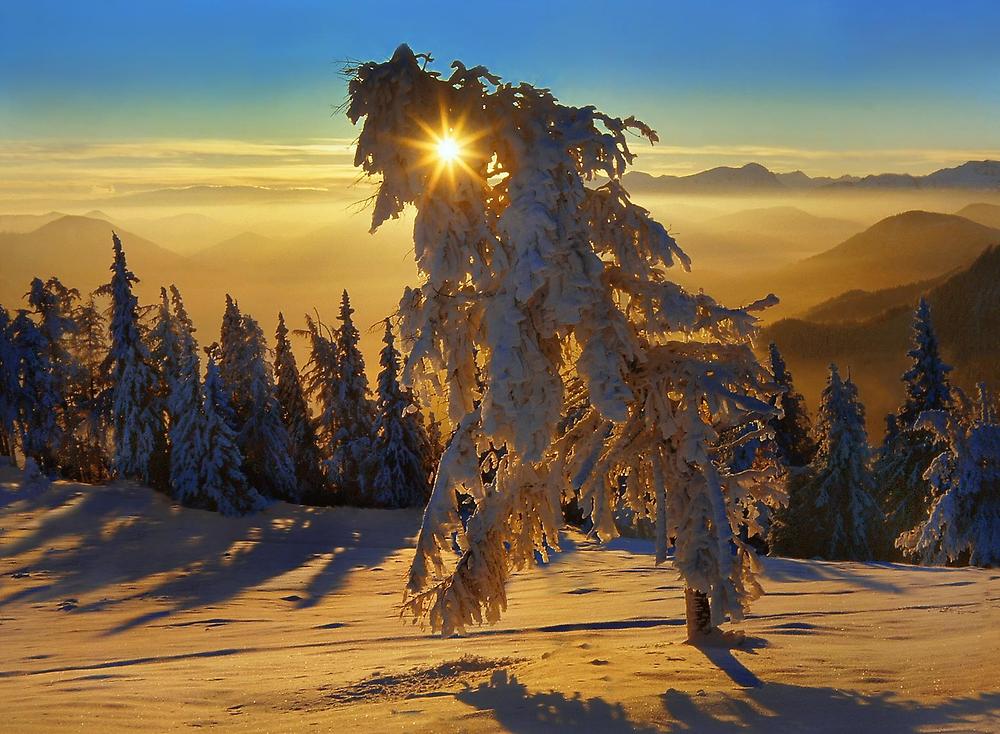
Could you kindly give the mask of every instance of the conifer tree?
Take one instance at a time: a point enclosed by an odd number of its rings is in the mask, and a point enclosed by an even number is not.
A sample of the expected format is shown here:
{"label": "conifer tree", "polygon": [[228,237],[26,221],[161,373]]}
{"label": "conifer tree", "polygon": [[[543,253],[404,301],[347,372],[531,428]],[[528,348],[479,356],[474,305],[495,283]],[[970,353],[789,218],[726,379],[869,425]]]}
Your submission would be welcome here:
{"label": "conifer tree", "polygon": [[243,515],[265,507],[266,501],[249,483],[242,470],[243,458],[238,448],[236,435],[229,423],[230,408],[228,404],[227,390],[223,387],[214,356],[215,349],[209,348],[203,394],[203,404],[198,435],[198,475],[191,491],[185,490],[182,499],[189,505],[217,511],[225,515]]}
{"label": "conifer tree", "polygon": [[131,289],[139,279],[128,269],[124,249],[117,234],[113,234],[114,260],[111,267],[112,281],[100,290],[111,297],[110,348],[108,362],[112,383],[111,412],[115,435],[113,466],[116,475],[158,485],[164,484],[168,471],[163,408],[158,395],[158,377],[151,360],[149,349],[140,330],[138,302]]}
{"label": "conifer tree", "polygon": [[32,415],[26,417],[25,425],[28,429],[23,446],[26,457],[33,458],[41,470],[51,477],[57,473],[67,440],[67,427],[72,421],[68,395],[70,383],[79,367],[68,348],[69,335],[77,329],[72,317],[73,303],[80,295],[74,290],[65,288],[55,277],[47,282],[34,278],[26,297],[35,321],[35,329],[26,331],[23,336],[25,355],[34,362],[31,367],[25,367],[22,378]]}
{"label": "conifer tree", "polygon": [[263,334],[255,319],[240,313],[237,303],[227,294],[227,304],[222,326],[220,356],[220,377],[228,396],[235,422],[238,444],[244,460],[244,472],[253,486],[265,496],[293,502],[301,498],[296,482],[289,435],[281,417],[281,408],[276,398],[274,380]]}
{"label": "conifer tree", "polygon": [[371,501],[364,469],[372,438],[373,414],[364,362],[359,346],[360,335],[353,322],[349,295],[344,290],[339,315],[340,325],[336,332],[335,344],[337,364],[333,414],[335,430],[332,437],[328,476],[332,484],[350,501],[361,503]]}
{"label": "conifer tree", "polygon": [[923,477],[933,459],[944,450],[943,440],[933,432],[915,427],[918,417],[925,411],[951,409],[952,401],[947,375],[951,368],[942,361],[930,317],[930,306],[922,297],[914,315],[911,349],[906,353],[912,361],[910,368],[902,375],[905,391],[904,401],[895,414],[887,417],[887,429],[874,469],[879,496],[886,516],[886,555],[896,557],[892,542],[904,532],[909,532],[925,520],[932,500],[931,484]]}
{"label": "conifer tree", "polygon": [[789,506],[775,537],[776,550],[780,553],[838,560],[870,560],[878,546],[881,514],[871,495],[872,484],[867,465],[870,453],[864,421],[864,410],[858,398],[857,388],[850,379],[842,380],[836,365],[831,365],[828,383],[822,393],[817,422],[818,449],[808,473],[792,483]]}
{"label": "conifer tree", "polygon": [[984,385],[980,385],[977,409],[968,417],[959,416],[956,410],[929,410],[921,414],[917,421],[917,427],[931,432],[944,448],[932,461],[924,476],[932,487],[932,501],[927,517],[912,530],[901,535],[896,543],[923,562],[948,562],[987,566],[1000,566],[1000,425],[997,421],[995,405],[988,395]]}
{"label": "conifer tree", "polygon": [[187,503],[199,493],[199,474],[203,460],[201,428],[204,424],[200,369],[197,344],[194,334],[195,329],[185,308],[181,295],[176,286],[170,285],[171,317],[176,336],[176,362],[171,374],[166,403],[169,420],[169,438],[171,447],[169,469],[171,490],[176,500]]}
{"label": "conifer tree", "polygon": [[338,364],[336,349],[332,333],[318,318],[314,319],[307,314],[305,317],[307,328],[300,333],[310,339],[310,357],[303,374],[305,392],[317,404],[319,411],[314,423],[324,473],[329,487],[339,495],[338,488],[330,484],[329,469],[337,427]]}
{"label": "conifer tree", "polygon": [[12,465],[16,463],[15,445],[18,416],[23,397],[19,378],[20,358],[13,322],[9,313],[4,307],[0,306],[0,461],[9,460]]}
{"label": "conifer tree", "polygon": [[795,390],[792,377],[776,345],[772,342],[769,346],[770,367],[775,383],[785,391],[780,397],[782,416],[771,421],[771,426],[774,430],[775,440],[781,461],[789,466],[796,467],[806,466],[811,462],[816,450],[816,445],[811,436],[811,424],[802,395]]}
{"label": "conifer tree", "polygon": [[77,368],[71,375],[68,387],[68,400],[71,409],[72,421],[67,427],[67,442],[64,452],[63,467],[68,476],[77,480],[92,483],[107,481],[111,473],[112,434],[109,403],[111,386],[106,366],[106,357],[108,353],[108,326],[92,295],[74,311],[75,330],[70,338],[70,351],[76,361]]}
{"label": "conifer tree", "polygon": [[[405,610],[445,634],[470,624],[496,621],[506,604],[505,584],[511,573],[558,548],[562,498],[578,497],[600,538],[615,537],[614,511],[619,499],[643,516],[656,518],[657,562],[664,562],[669,538],[675,538],[674,564],[688,587],[690,635],[696,638],[727,618],[738,619],[759,592],[756,555],[741,538],[741,526],[755,524],[754,503],[780,490],[765,472],[727,472],[714,451],[719,435],[745,423],[768,420],[777,412],[769,402],[777,390],[749,348],[757,323],[751,312],[774,301],[769,298],[743,309],[726,309],[704,294],[691,294],[666,278],[668,268],[690,262],[664,228],[631,201],[621,179],[634,158],[626,135],[630,130],[655,142],[655,132],[633,118],[615,119],[592,108],[561,105],[549,91],[504,82],[480,66],[470,68],[456,61],[451,74],[439,75],[404,45],[388,61],[351,67],[349,118],[365,122],[358,139],[357,164],[380,181],[374,201],[373,229],[415,205],[414,250],[422,285],[407,290],[400,305],[402,338],[410,347],[401,382],[445,385],[453,434],[439,464],[406,589]],[[491,445],[505,450],[490,486],[483,487],[479,455]],[[459,139],[460,159],[447,161],[433,155],[439,138]],[[455,496],[461,489],[475,499],[471,517],[460,516]],[[568,410],[580,407],[581,417],[564,435],[558,431]],[[484,392],[476,390],[476,366],[483,368]],[[453,565],[447,555],[456,544],[463,550]],[[622,495],[617,476],[633,477]],[[600,176],[608,181],[602,187],[586,185]]]}
{"label": "conifer tree", "polygon": [[400,355],[395,347],[390,321],[385,319],[384,347],[380,355],[381,370],[378,376],[378,383],[370,467],[366,473],[371,481],[369,496],[374,504],[381,507],[408,507],[423,506],[429,497],[431,475],[430,458],[433,451],[424,427],[422,417],[411,391],[401,388],[398,379]]}
{"label": "conifer tree", "polygon": [[[171,309],[170,299],[166,287],[160,287],[160,301],[156,309],[154,321],[148,336],[152,363],[157,371],[159,379],[158,395],[160,404],[166,409],[172,385],[177,381],[180,356],[180,340],[179,329]],[[167,410],[167,422],[169,426],[170,415]]]}
{"label": "conifer tree", "polygon": [[302,497],[310,503],[325,504],[329,499],[315,430],[290,342],[283,314],[278,313],[274,368],[276,387],[276,396],[281,409],[282,422],[287,427],[296,478]]}

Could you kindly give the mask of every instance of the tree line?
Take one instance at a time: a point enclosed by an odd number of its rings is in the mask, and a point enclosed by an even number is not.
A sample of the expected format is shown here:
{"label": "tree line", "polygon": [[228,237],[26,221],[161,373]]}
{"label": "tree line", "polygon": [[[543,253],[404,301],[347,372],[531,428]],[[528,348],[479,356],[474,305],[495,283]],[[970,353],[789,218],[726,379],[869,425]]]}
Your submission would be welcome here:
{"label": "tree line", "polygon": [[996,399],[982,383],[973,399],[948,382],[950,367],[942,361],[928,303],[921,298],[913,319],[909,369],[901,376],[906,396],[896,411],[886,417],[886,430],[879,448],[871,448],[865,427],[865,412],[855,384],[833,363],[813,426],[777,347],[770,344],[770,366],[776,382],[783,387],[783,416],[773,422],[774,448],[787,470],[788,503],[775,511],[768,539],[777,554],[832,559],[910,561],[991,566],[1000,563],[1000,433]]}
{"label": "tree line", "polygon": [[161,288],[159,304],[141,307],[133,290],[138,278],[129,270],[123,245],[115,233],[110,281],[86,297],[54,278],[33,280],[26,295],[27,306],[10,312],[0,305],[0,452],[15,464],[21,456],[28,474],[96,483],[118,478],[139,481],[166,492],[185,505],[235,515],[251,512],[274,500],[323,505],[344,503],[376,507],[420,506],[426,501],[441,442],[438,424],[430,414],[428,421],[414,394],[400,384],[400,356],[388,318],[374,396],[369,388],[348,293],[344,291],[336,329],[309,315],[299,334],[309,340],[310,358],[300,373],[283,314],[279,314],[273,351],[257,322],[228,294],[219,339],[201,349],[177,286]]}

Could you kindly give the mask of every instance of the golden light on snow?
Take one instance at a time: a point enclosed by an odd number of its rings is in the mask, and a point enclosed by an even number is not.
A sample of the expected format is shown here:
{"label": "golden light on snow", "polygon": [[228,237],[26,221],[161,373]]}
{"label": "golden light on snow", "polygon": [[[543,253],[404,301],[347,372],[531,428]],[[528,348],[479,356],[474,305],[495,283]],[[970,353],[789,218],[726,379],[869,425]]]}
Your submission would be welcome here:
{"label": "golden light on snow", "polygon": [[457,140],[447,134],[438,140],[436,146],[436,151],[437,155],[442,162],[451,163],[460,157],[461,153],[461,148]]}

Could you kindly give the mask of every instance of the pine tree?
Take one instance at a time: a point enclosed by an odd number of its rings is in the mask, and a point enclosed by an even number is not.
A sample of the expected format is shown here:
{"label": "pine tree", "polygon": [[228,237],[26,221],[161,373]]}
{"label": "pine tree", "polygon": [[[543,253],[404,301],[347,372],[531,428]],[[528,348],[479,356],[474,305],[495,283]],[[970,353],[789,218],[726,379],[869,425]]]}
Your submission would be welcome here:
{"label": "pine tree", "polygon": [[175,365],[171,371],[166,403],[169,420],[169,438],[171,449],[169,460],[170,484],[173,496],[182,503],[189,503],[199,492],[199,474],[204,458],[201,454],[202,429],[204,422],[198,346],[194,334],[195,329],[185,308],[181,294],[173,284],[170,288],[171,318],[176,339]]}
{"label": "pine tree", "polygon": [[249,483],[242,470],[243,458],[238,448],[236,435],[229,423],[229,409],[227,392],[221,382],[219,370],[213,355],[214,351],[210,347],[203,390],[203,404],[198,437],[198,447],[199,467],[194,491],[184,494],[184,500],[191,506],[215,510],[225,515],[242,515],[261,509],[267,502]]}
{"label": "pine tree", "polygon": [[239,447],[244,459],[244,472],[253,486],[265,496],[293,502],[300,501],[300,492],[296,480],[288,432],[282,420],[266,345],[262,331],[255,320],[239,312],[238,304],[229,295],[221,333],[220,376],[232,408]]}
{"label": "pine tree", "polygon": [[19,413],[23,398],[19,375],[21,358],[13,322],[9,313],[4,307],[0,306],[0,461],[8,460],[13,466],[16,462],[16,435]]}
{"label": "pine tree", "polygon": [[787,466],[800,467],[808,465],[812,460],[816,451],[816,445],[811,436],[811,424],[802,395],[795,390],[792,377],[776,345],[772,342],[769,346],[769,352],[771,371],[775,383],[785,391],[780,397],[782,416],[771,421],[780,458]]}
{"label": "pine tree", "polygon": [[314,428],[317,438],[326,483],[339,501],[343,499],[337,487],[330,482],[330,460],[333,454],[334,440],[337,431],[338,397],[338,367],[337,352],[333,335],[318,317],[314,320],[308,313],[305,317],[307,328],[300,333],[310,339],[310,357],[303,374],[304,386],[307,395],[317,404],[319,412],[314,421]]}
{"label": "pine tree", "polygon": [[23,446],[26,457],[34,459],[41,470],[50,476],[55,476],[59,469],[63,452],[67,443],[67,426],[72,423],[71,408],[68,398],[69,385],[79,367],[68,348],[69,337],[77,328],[72,316],[74,302],[79,296],[77,291],[65,288],[55,277],[46,282],[35,277],[26,296],[35,320],[35,329],[27,329],[23,334],[23,353],[34,363],[21,374],[30,407],[31,415],[26,416],[25,425],[27,429]]}
{"label": "pine tree", "polygon": [[[180,340],[179,329],[171,309],[170,299],[166,287],[160,287],[160,301],[156,309],[156,315],[148,336],[151,360],[157,371],[159,379],[158,396],[160,404],[166,409],[172,385],[178,379],[178,365],[180,358]],[[167,421],[169,426],[170,415],[167,411]]]}
{"label": "pine tree", "polygon": [[62,462],[64,471],[70,478],[89,483],[104,482],[111,476],[111,420],[109,403],[111,386],[106,366],[106,357],[109,350],[107,324],[92,295],[75,309],[74,318],[77,327],[71,336],[69,348],[78,368],[72,372],[67,390],[72,419],[67,428],[67,439]]}
{"label": "pine tree", "polygon": [[333,416],[335,429],[332,437],[328,476],[331,482],[346,499],[358,503],[370,502],[371,498],[364,470],[366,459],[370,450],[374,420],[364,362],[359,346],[360,335],[353,323],[349,296],[345,289],[342,298],[335,344],[337,364]]}
{"label": "pine tree", "polygon": [[878,546],[881,514],[871,495],[872,482],[868,471],[869,450],[865,428],[863,407],[858,399],[857,388],[850,379],[842,380],[836,365],[831,365],[828,383],[823,391],[817,420],[818,450],[808,473],[793,483],[788,511],[774,540],[778,553],[841,560],[870,560]]}
{"label": "pine tree", "polygon": [[430,457],[433,451],[423,425],[422,417],[411,391],[401,388],[398,377],[400,355],[396,350],[390,322],[386,319],[385,324],[384,347],[380,355],[381,370],[378,376],[378,389],[370,466],[366,473],[371,482],[369,496],[377,507],[408,507],[423,506],[429,497],[431,476]]}
{"label": "pine tree", "polygon": [[[656,518],[657,560],[663,562],[670,537],[675,539],[674,563],[688,587],[690,635],[699,636],[728,617],[737,621],[760,591],[755,553],[742,539],[742,527],[755,525],[754,504],[781,491],[766,472],[728,472],[714,450],[720,434],[777,414],[770,401],[778,391],[751,351],[758,310],[772,298],[743,309],[725,309],[706,295],[689,293],[666,278],[668,268],[690,262],[664,228],[630,200],[621,178],[634,157],[629,148],[629,130],[655,142],[655,132],[633,118],[615,119],[592,108],[561,105],[547,90],[505,83],[483,68],[454,63],[451,76],[435,73],[405,45],[389,61],[350,68],[348,117],[356,123],[364,119],[356,159],[366,174],[378,177],[372,229],[415,205],[414,250],[422,286],[407,290],[400,305],[401,337],[410,347],[401,382],[445,386],[453,434],[439,464],[406,589],[405,610],[445,634],[475,623],[495,622],[506,605],[506,582],[512,572],[559,548],[562,498],[577,498],[602,540],[616,536],[615,507],[621,500],[643,516]],[[458,162],[445,163],[431,155],[437,134],[462,138],[465,130],[474,133]],[[491,444],[505,450],[489,487],[483,487],[479,453]],[[475,500],[471,518],[460,515],[455,495],[464,489]],[[570,407],[583,414],[566,434],[559,430]],[[476,362],[483,368],[484,392],[476,390]],[[621,497],[617,476],[630,475],[630,487]],[[448,555],[456,545],[463,550],[453,566]],[[602,187],[586,185],[598,177],[608,180]]]}
{"label": "pine tree", "polygon": [[287,427],[297,482],[302,496],[307,501],[314,504],[327,504],[329,500],[316,433],[292,350],[283,314],[278,313],[274,369],[276,388],[276,396],[281,409],[282,422]]}
{"label": "pine tree", "polygon": [[1000,425],[997,421],[995,407],[984,386],[980,385],[977,410],[965,419],[954,410],[928,410],[918,417],[917,427],[931,432],[943,445],[943,450],[934,458],[925,474],[932,488],[933,499],[927,517],[913,530],[902,535],[897,541],[898,545],[924,562],[951,562],[985,566],[1000,566]]}
{"label": "pine tree", "polygon": [[950,409],[952,405],[951,392],[947,377],[951,367],[943,363],[930,318],[930,307],[922,297],[914,314],[912,347],[907,354],[913,362],[902,378],[905,390],[904,401],[895,414],[887,417],[887,430],[874,469],[881,504],[886,515],[886,556],[897,557],[890,543],[902,534],[910,531],[925,520],[932,501],[931,484],[923,477],[932,461],[945,448],[931,431],[919,429],[914,424],[924,411]]}
{"label": "pine tree", "polygon": [[100,290],[111,296],[110,347],[108,362],[112,381],[111,411],[115,437],[113,467],[116,475],[158,485],[164,485],[168,471],[163,408],[157,394],[159,381],[151,360],[149,349],[140,331],[138,302],[131,288],[139,279],[128,269],[124,250],[118,235],[113,233],[114,261],[111,267],[112,281]]}

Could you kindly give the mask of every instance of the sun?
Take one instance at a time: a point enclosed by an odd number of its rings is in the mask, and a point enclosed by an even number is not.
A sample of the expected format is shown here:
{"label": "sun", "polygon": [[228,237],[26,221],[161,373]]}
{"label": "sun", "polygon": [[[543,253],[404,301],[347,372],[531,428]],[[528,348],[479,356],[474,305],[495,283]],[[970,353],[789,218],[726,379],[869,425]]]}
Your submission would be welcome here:
{"label": "sun", "polygon": [[461,148],[457,140],[447,135],[442,137],[437,141],[436,152],[439,159],[443,162],[450,163],[458,159],[461,154]]}

